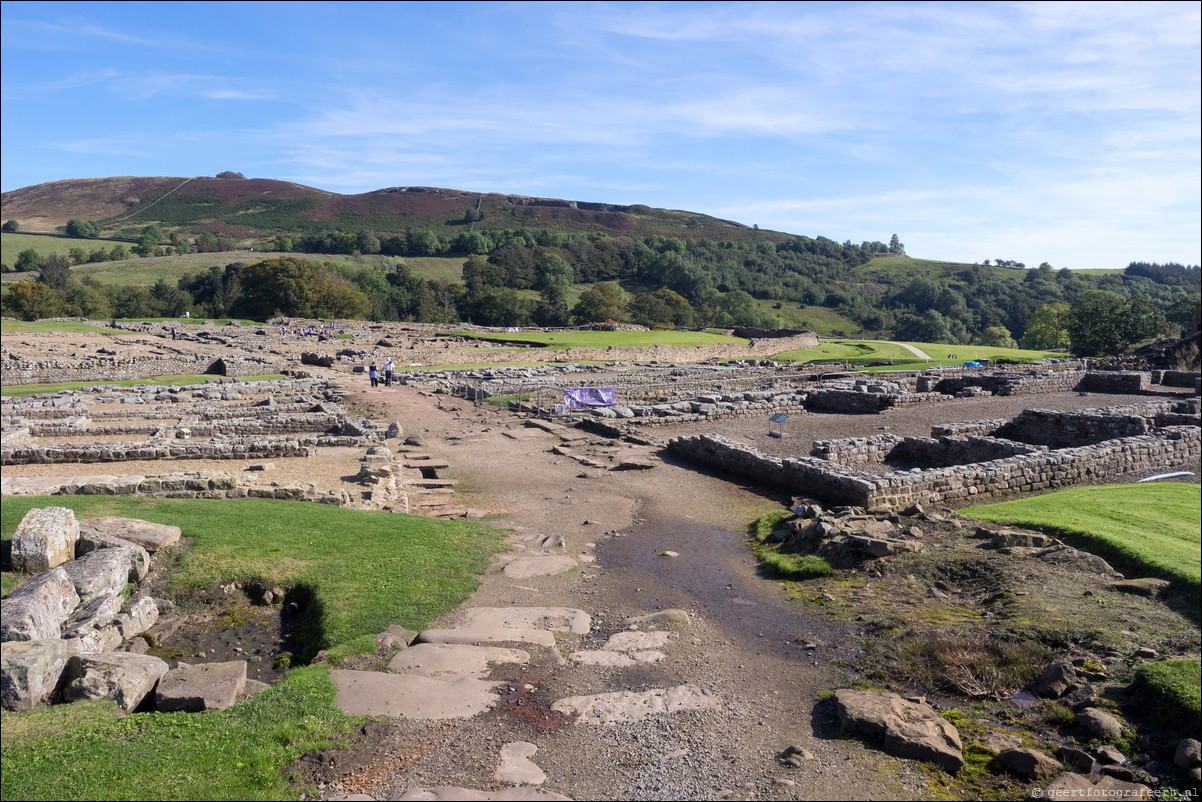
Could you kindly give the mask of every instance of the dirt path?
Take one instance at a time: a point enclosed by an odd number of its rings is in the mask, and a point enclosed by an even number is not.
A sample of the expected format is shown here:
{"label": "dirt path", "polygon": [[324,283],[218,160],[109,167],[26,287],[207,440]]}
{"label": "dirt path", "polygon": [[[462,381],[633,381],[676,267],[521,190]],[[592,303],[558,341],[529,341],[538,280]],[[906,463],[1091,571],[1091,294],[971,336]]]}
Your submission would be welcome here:
{"label": "dirt path", "polygon": [[919,358],[928,360],[933,359],[928,354],[914,346],[899,342],[891,342],[890,344],[896,345],[905,349]]}
{"label": "dirt path", "polygon": [[[466,505],[491,513],[490,522],[514,529],[514,553],[500,556],[467,607],[559,606],[583,609],[593,617],[593,632],[561,643],[560,652],[594,648],[625,626],[624,618],[675,608],[687,610],[692,623],[665,647],[665,660],[618,669],[572,664],[553,666],[536,658],[519,680],[531,688],[518,702],[463,722],[400,722],[392,727],[377,757],[330,786],[330,790],[359,791],[381,798],[415,787],[498,788],[492,776],[503,744],[523,740],[539,747],[533,761],[548,774],[542,788],[577,799],[761,799],[922,797],[926,788],[919,773],[855,742],[834,738],[834,723],[818,696],[848,682],[846,674],[831,666],[849,633],[784,597],[776,584],[759,576],[741,533],[752,519],[788,500],[664,461],[645,449],[593,438],[564,442],[509,415],[408,388],[352,392],[347,402],[383,410],[425,441],[424,450],[449,461]],[[718,711],[666,714],[634,724],[549,726],[536,713],[567,696],[671,687],[697,685],[722,703]],[[537,550],[538,539],[559,534],[580,567],[561,574],[514,579],[503,572],[505,562]],[[604,466],[633,457],[651,459],[653,470],[615,471],[580,463],[573,454]],[[813,758],[797,769],[783,765],[777,756],[791,745],[805,749]],[[460,609],[434,625],[450,627],[464,616]]]}

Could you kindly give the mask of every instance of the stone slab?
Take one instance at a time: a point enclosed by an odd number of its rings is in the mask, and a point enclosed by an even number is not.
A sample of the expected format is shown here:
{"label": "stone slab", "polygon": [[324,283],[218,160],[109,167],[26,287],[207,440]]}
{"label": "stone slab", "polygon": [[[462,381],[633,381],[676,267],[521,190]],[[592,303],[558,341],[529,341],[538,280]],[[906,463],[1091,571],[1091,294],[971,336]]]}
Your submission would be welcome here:
{"label": "stone slab", "polygon": [[81,534],[85,533],[105,535],[127,541],[139,546],[151,553],[174,544],[179,541],[181,530],[178,526],[159,524],[143,520],[117,517],[99,517],[80,521]]}
{"label": "stone slab", "polygon": [[63,691],[63,699],[67,702],[97,699],[113,700],[123,712],[132,712],[154,688],[156,684],[169,670],[168,664],[160,658],[149,655],[118,652],[100,655],[83,655],[71,658],[66,673],[72,678]]}
{"label": "stone slab", "polygon": [[483,679],[491,670],[491,664],[504,663],[528,664],[530,655],[522,650],[464,644],[445,644],[423,643],[407,648],[397,653],[389,663],[388,668],[392,671],[448,681],[465,678]]}
{"label": "stone slab", "polygon": [[502,571],[506,576],[516,579],[522,579],[563,573],[577,567],[577,563],[573,558],[563,555],[534,555],[519,557],[509,562]]}
{"label": "stone slab", "polygon": [[72,510],[60,506],[30,509],[19,524],[13,536],[11,551],[11,562],[14,571],[35,574],[44,572],[73,559],[80,528]]}
{"label": "stone slab", "polygon": [[591,616],[579,609],[562,607],[474,607],[465,609],[465,628],[500,628],[519,629],[528,628],[553,630],[578,635],[588,634],[591,629]]}
{"label": "stone slab", "polygon": [[501,747],[500,763],[493,776],[495,781],[511,785],[541,785],[546,779],[546,773],[530,759],[539,751],[535,744],[527,742],[513,742]]}
{"label": "stone slab", "polygon": [[435,629],[422,631],[417,638],[418,643],[476,644],[493,643],[529,643],[551,648],[555,646],[555,636],[551,631],[538,629],[494,628],[459,628],[455,629]]}
{"label": "stone slab", "polygon": [[168,672],[160,681],[155,693],[156,707],[161,712],[196,712],[225,709],[233,705],[245,687],[247,666],[246,661],[226,662],[180,666]]}
{"label": "stone slab", "polygon": [[38,575],[16,588],[7,599],[0,601],[0,640],[5,642],[59,638],[61,626],[70,616],[80,603],[80,598],[70,577],[63,567],[59,566]]}
{"label": "stone slab", "polygon": [[572,802],[571,798],[538,788],[522,787],[505,789],[500,791],[484,791],[451,786],[433,788],[408,788],[399,796],[394,798],[406,802]]}
{"label": "stone slab", "polygon": [[694,685],[683,685],[670,688],[654,689],[642,692],[628,691],[570,697],[554,702],[551,709],[575,717],[575,723],[601,725],[633,723],[652,716],[669,714],[682,711],[716,709],[721,704],[715,696]]}
{"label": "stone slab", "polygon": [[469,718],[494,708],[500,696],[493,690],[502,683],[473,679],[464,679],[448,682],[417,675],[403,675],[361,671],[333,670],[329,673],[337,691],[335,703],[344,713],[374,717],[408,718],[418,720],[443,720]]}
{"label": "stone slab", "polygon": [[70,640],[56,638],[7,642],[0,646],[0,705],[9,710],[27,710],[51,699],[57,691],[70,658],[78,654],[79,644],[77,639]]}

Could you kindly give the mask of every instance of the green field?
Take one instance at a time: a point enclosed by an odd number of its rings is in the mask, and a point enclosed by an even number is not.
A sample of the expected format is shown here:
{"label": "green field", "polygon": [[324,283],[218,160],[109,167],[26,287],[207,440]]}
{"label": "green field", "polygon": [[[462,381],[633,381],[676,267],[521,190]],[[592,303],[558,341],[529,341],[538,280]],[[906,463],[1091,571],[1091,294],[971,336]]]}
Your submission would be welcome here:
{"label": "green field", "polygon": [[1015,362],[1029,362],[1066,356],[1057,353],[973,346],[963,346],[933,343],[906,343],[930,355],[932,360],[923,360],[898,344],[884,341],[856,340],[831,340],[821,342],[819,347],[777,354],[773,359],[803,363],[842,362],[851,367],[865,367],[874,366],[882,369],[919,370],[931,367],[948,367],[961,366],[969,359],[1009,360]]}
{"label": "green field", "polygon": [[762,311],[776,316],[784,327],[814,331],[819,337],[839,337],[854,336],[862,333],[859,324],[831,308],[819,306],[805,306],[795,301],[775,301],[768,299],[758,299],[756,303]]}
{"label": "green field", "polygon": [[31,322],[5,319],[0,321],[0,335],[35,333],[103,333],[116,336],[133,334],[133,332],[126,332],[93,325],[78,321],[41,321]]}
{"label": "green field", "polygon": [[101,249],[108,250],[119,243],[109,240],[70,238],[13,233],[1,233],[0,238],[0,260],[11,267],[15,265],[20,252],[32,248],[43,258],[55,252],[66,258],[72,248],[79,247],[88,252]]}
{"label": "green field", "polygon": [[1200,551],[1202,520],[1202,487],[1196,484],[1167,483],[1143,484],[1076,488],[1021,500],[962,509],[962,514],[982,520],[1046,531],[1110,560],[1121,571],[1172,579],[1179,590],[1194,598],[1199,598],[1202,580],[1202,557]]}
{"label": "green field", "polygon": [[704,332],[654,331],[564,331],[542,332],[533,331],[512,333],[485,334],[462,331],[450,331],[449,333],[470,338],[497,342],[524,343],[556,349],[583,347],[593,348],[620,347],[637,347],[659,345],[682,347],[715,344],[747,345],[749,340]]}
{"label": "green field", "polygon": [[[312,649],[329,646],[331,655],[374,649],[374,634],[393,622],[419,630],[437,616],[463,602],[475,588],[493,553],[504,548],[503,533],[482,524],[342,509],[324,505],[279,501],[178,500],[60,496],[45,498],[5,498],[0,511],[0,533],[6,553],[20,518],[33,506],[68,506],[81,518],[109,515],[130,516],[179,526],[193,543],[181,558],[170,584],[175,589],[208,588],[218,583],[253,580],[313,591]],[[224,711],[195,714],[139,714],[117,717],[115,705],[105,702],[78,703],[18,713],[0,712],[3,771],[0,797],[8,799],[294,799],[305,789],[291,784],[280,771],[305,753],[334,744],[362,720],[341,714],[333,705],[334,689],[323,665],[291,670],[284,682],[250,701]],[[5,595],[15,586],[14,576],[4,574]]]}

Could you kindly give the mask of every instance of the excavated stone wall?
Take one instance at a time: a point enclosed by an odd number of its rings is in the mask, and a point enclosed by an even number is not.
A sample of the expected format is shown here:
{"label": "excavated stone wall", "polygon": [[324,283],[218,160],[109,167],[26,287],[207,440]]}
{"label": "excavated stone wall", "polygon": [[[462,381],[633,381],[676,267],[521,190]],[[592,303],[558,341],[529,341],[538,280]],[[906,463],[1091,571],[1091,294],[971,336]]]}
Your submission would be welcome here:
{"label": "excavated stone wall", "polygon": [[[1141,473],[1158,473],[1176,468],[1196,470],[1202,451],[1202,430],[1195,426],[1171,426],[1149,434],[1114,439],[1074,448],[1044,450],[971,464],[894,473],[884,473],[812,457],[781,459],[764,455],[755,448],[711,434],[670,440],[669,448],[684,457],[832,503],[901,510],[915,503],[961,502],[968,499],[979,500],[1020,492],[1035,492]],[[978,448],[970,443],[965,448]]]}

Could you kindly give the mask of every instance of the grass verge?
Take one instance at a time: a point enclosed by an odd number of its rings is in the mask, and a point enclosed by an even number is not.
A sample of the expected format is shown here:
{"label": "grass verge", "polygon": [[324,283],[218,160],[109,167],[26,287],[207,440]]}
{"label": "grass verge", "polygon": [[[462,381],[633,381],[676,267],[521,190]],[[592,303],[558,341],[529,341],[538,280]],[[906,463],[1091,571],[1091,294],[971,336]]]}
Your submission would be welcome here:
{"label": "grass verge", "polygon": [[[131,380],[51,383],[16,385],[8,385],[0,388],[0,396],[20,396],[44,393],[53,393],[65,390],[75,391],[87,387],[101,386],[130,387],[144,385],[185,386],[201,384],[218,377],[210,374],[193,374],[191,375],[170,375]],[[240,381],[272,380],[284,378],[284,374],[266,374],[260,375],[240,377]]]}
{"label": "grass verge", "polygon": [[775,360],[802,363],[837,362],[852,368],[873,371],[904,370],[922,370],[935,367],[961,367],[967,360],[988,359],[998,362],[1025,363],[1052,358],[1064,358],[1064,354],[1052,352],[932,343],[906,343],[931,356],[929,360],[921,358],[895,342],[845,339],[825,341],[815,348],[780,353],[774,356]]}
{"label": "grass verge", "polygon": [[[255,580],[310,590],[321,641],[332,658],[362,651],[373,635],[392,622],[420,630],[434,617],[466,600],[494,552],[503,548],[502,532],[474,522],[451,522],[285,501],[144,499],[101,497],[8,498],[0,508],[0,538],[7,553],[17,524],[30,508],[50,505],[71,507],[80,518],[108,515],[129,516],[179,526],[192,542],[170,580],[174,589],[207,588],[218,582]],[[2,715],[2,799],[295,799],[302,790],[280,771],[306,752],[337,745],[362,719],[344,715],[334,707],[334,688],[323,665],[291,670],[283,682],[252,700],[224,711],[195,714],[137,714],[120,717],[111,703],[89,702]],[[6,594],[16,582],[12,574],[4,574]]]}
{"label": "grass verge", "polygon": [[766,572],[782,579],[799,581],[827,576],[834,573],[832,566],[822,557],[811,554],[801,554],[782,551],[782,544],[778,542],[769,542],[773,534],[783,521],[792,517],[791,511],[784,509],[772,511],[758,517],[749,527],[749,533],[756,543],[753,549],[760,564]]}
{"label": "grass verge", "polygon": [[1194,484],[1135,484],[1076,488],[1026,499],[970,508],[961,511],[964,515],[982,520],[1046,531],[1097,553],[1125,572],[1137,572],[1170,579],[1178,590],[1196,601],[1202,594],[1202,537],[1201,486]]}
{"label": "grass verge", "polygon": [[300,791],[281,771],[307,752],[335,745],[362,720],[343,714],[334,705],[335,690],[325,667],[310,667],[289,672],[284,681],[252,700],[229,709],[198,714],[152,713],[121,716],[111,702],[83,702],[20,713],[0,712],[0,757],[4,766],[0,781],[0,794],[5,799],[295,799]]}
{"label": "grass verge", "polygon": [[1141,698],[1141,707],[1148,712],[1158,726],[1165,732],[1180,732],[1197,739],[1202,728],[1199,723],[1202,719],[1202,661],[1196,658],[1164,661],[1143,664],[1136,669],[1132,690]]}

